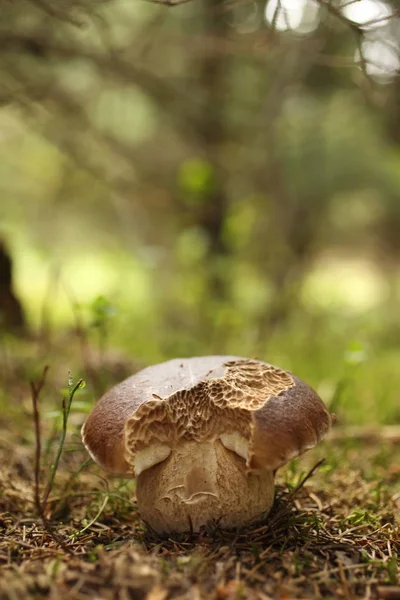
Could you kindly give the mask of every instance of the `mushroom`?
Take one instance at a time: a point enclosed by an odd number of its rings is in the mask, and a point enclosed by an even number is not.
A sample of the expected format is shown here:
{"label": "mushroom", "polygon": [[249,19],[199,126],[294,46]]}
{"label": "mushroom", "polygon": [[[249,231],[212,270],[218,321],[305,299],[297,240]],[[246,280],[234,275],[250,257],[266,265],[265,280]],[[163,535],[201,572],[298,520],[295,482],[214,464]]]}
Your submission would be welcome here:
{"label": "mushroom", "polygon": [[271,509],[274,497],[274,473],[279,467],[317,444],[330,429],[332,418],[314,390],[289,372],[261,361],[233,356],[208,356],[173,360],[143,369],[108,391],[97,403],[82,428],[83,443],[94,461],[110,474],[119,477],[137,477],[136,491],[139,510],[144,521],[158,533],[168,532],[195,531],[209,522],[216,521],[223,527],[233,528],[259,519]]}

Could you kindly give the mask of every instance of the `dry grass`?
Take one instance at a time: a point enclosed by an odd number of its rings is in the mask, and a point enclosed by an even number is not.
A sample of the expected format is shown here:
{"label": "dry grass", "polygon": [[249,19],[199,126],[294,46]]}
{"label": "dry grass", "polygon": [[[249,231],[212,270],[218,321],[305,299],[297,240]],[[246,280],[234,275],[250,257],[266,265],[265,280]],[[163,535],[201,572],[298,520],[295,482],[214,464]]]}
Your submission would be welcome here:
{"label": "dry grass", "polygon": [[[33,447],[10,442],[0,445],[0,600],[14,600],[27,598],[110,599],[142,599],[151,600],[212,598],[216,600],[284,598],[400,598],[400,571],[397,558],[400,554],[400,450],[397,446],[384,443],[373,448],[350,444],[339,450],[335,442],[325,443],[318,452],[327,455],[327,460],[298,490],[294,490],[311,463],[304,457],[294,470],[293,465],[281,473],[273,512],[263,523],[241,531],[228,532],[212,527],[195,536],[179,536],[160,539],[146,530],[136,510],[133,484],[106,481],[94,466],[74,476],[84,456],[81,450],[65,455],[46,509],[46,517],[64,544],[62,548],[35,511],[34,490]],[[312,452],[312,460],[316,462],[317,452]]]}
{"label": "dry grass", "polygon": [[[91,407],[92,393],[86,389],[79,392],[75,406],[70,414],[65,448],[48,499],[43,505],[54,459],[57,455],[62,427],[60,418],[56,431],[47,411],[60,410],[60,383],[63,379],[52,366],[39,406],[41,424],[42,465],[36,475],[40,482],[40,490],[35,490],[35,442],[32,405],[27,382],[32,372],[39,381],[40,371],[35,356],[29,361],[12,361],[8,368],[3,403],[0,407],[0,600],[24,600],[28,598],[49,598],[53,600],[159,600],[182,599],[241,600],[343,598],[387,599],[400,597],[400,445],[396,435],[383,439],[358,436],[357,441],[337,435],[278,473],[276,501],[271,514],[261,524],[239,531],[223,532],[215,525],[195,536],[182,535],[161,539],[146,529],[136,509],[134,483],[105,479],[103,473],[92,464],[83,466],[87,458],[77,434],[84,418],[85,402]],[[326,461],[304,482],[306,476],[322,457]],[[38,512],[37,495],[42,499],[42,509]],[[119,371],[115,371],[114,380],[121,379]]]}

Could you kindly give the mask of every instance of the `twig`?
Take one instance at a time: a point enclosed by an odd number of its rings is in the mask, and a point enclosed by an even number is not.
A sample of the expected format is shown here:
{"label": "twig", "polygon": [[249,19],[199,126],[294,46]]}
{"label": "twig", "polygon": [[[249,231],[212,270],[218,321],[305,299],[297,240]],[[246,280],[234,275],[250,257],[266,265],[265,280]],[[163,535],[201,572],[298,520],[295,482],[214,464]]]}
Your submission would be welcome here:
{"label": "twig", "polygon": [[323,458],[317,462],[305,476],[298,484],[295,488],[291,493],[292,498],[304,485],[314,474],[325,461],[325,458]]}
{"label": "twig", "polygon": [[179,5],[187,3],[191,1],[192,0],[148,0],[149,2],[157,4],[161,4],[170,7],[179,6]]}
{"label": "twig", "polygon": [[[83,22],[78,19],[73,15],[69,14],[62,10],[56,9],[49,3],[49,4],[41,0],[31,0],[31,3],[40,8],[44,12],[50,16],[70,24],[77,26],[82,26]],[[76,7],[72,7],[73,9]]]}
{"label": "twig", "polygon": [[358,64],[366,80],[371,84],[373,82],[368,72],[368,61],[365,56],[363,50],[363,42],[365,38],[365,33],[363,26],[347,18],[340,8],[332,3],[330,0],[316,0],[319,5],[327,10],[327,12],[339,21],[343,23],[353,34],[359,55],[359,59]]}
{"label": "twig", "polygon": [[355,563],[357,564],[343,565],[342,563],[341,567],[337,567],[321,571],[317,573],[311,575],[311,579],[316,579],[325,578],[333,574],[340,573],[341,570],[351,571],[352,570],[359,570],[357,569],[363,570],[371,568],[371,563]]}
{"label": "twig", "polygon": [[36,509],[40,515],[42,511],[42,508],[40,498],[40,476],[41,454],[41,440],[40,419],[39,406],[38,408],[40,394],[44,386],[49,368],[47,364],[43,370],[40,380],[36,383],[34,381],[30,381],[31,395],[32,401],[35,432],[35,452],[34,475],[35,483],[34,496]]}
{"label": "twig", "polygon": [[36,384],[33,380],[30,383],[33,411],[35,431],[35,480],[34,500],[37,511],[42,521],[44,528],[57,545],[59,545],[66,553],[73,554],[72,550],[67,546],[59,535],[55,533],[45,514],[44,507],[40,499],[40,477],[41,455],[41,434],[40,421],[39,400],[40,394],[45,384],[47,373],[49,369],[49,366],[45,366],[40,379]]}
{"label": "twig", "polygon": [[107,495],[106,495],[97,513],[93,519],[88,523],[80,530],[72,536],[74,539],[74,541],[83,533],[88,529],[96,522],[103,512],[109,500],[109,496]]}
{"label": "twig", "polygon": [[[157,105],[160,110],[168,114],[169,118],[173,119],[178,131],[182,132],[186,137],[190,136],[196,147],[201,148],[201,137],[199,133],[197,124],[198,112],[204,108],[201,102],[191,96],[187,89],[183,92],[170,85],[166,84],[163,79],[156,78],[149,70],[140,67],[120,55],[107,56],[86,46],[62,44],[50,38],[47,32],[39,33],[35,35],[19,34],[8,32],[0,38],[0,51],[25,52],[31,43],[38,45],[42,50],[62,60],[69,61],[84,60],[89,61],[100,73],[110,74],[124,82],[130,82],[141,87]],[[76,103],[71,109],[75,109],[80,104]],[[130,153],[134,149],[130,145]]]}

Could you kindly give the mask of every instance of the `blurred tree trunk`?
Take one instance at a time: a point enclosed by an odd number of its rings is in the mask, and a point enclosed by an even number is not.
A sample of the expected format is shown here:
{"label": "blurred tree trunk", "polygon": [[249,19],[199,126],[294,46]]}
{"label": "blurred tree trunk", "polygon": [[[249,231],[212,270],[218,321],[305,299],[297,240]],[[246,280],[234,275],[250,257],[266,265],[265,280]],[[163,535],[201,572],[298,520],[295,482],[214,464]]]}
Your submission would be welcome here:
{"label": "blurred tree trunk", "polygon": [[278,235],[279,254],[273,254],[273,260],[269,260],[269,282],[271,286],[271,302],[260,324],[259,333],[261,339],[268,336],[274,329],[283,325],[287,320],[300,306],[300,295],[303,283],[315,254],[316,238],[324,213],[321,203],[315,200],[315,193],[311,189],[307,203],[288,187],[288,174],[285,169],[282,156],[273,149],[277,146],[276,131],[271,126],[270,137],[270,158],[268,163],[266,188],[270,191],[273,209],[273,223]]}
{"label": "blurred tree trunk", "polygon": [[207,261],[213,267],[209,273],[209,288],[211,296],[222,301],[227,299],[227,283],[223,266],[223,260],[229,252],[223,237],[223,230],[228,204],[227,192],[225,182],[225,178],[221,164],[222,160],[221,153],[226,138],[225,117],[229,61],[224,50],[224,43],[229,25],[226,20],[221,0],[203,0],[203,20],[204,52],[199,72],[199,82],[203,95],[203,110],[198,120],[198,133],[203,142],[204,157],[213,169],[213,184],[204,196],[199,217],[199,223],[206,233],[209,243]]}
{"label": "blurred tree trunk", "polygon": [[13,291],[12,270],[12,260],[4,244],[0,240],[0,329],[17,334],[23,333],[25,329],[25,320],[21,304]]}

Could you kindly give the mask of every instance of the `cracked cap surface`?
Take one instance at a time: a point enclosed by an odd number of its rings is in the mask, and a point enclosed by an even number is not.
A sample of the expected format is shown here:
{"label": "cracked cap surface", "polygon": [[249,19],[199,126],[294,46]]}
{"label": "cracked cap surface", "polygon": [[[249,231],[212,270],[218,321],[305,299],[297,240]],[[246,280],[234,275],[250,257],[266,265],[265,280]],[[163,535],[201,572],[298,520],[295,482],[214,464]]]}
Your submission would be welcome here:
{"label": "cracked cap surface", "polygon": [[247,442],[245,459],[249,470],[273,470],[317,444],[330,429],[332,419],[318,395],[312,388],[290,373],[262,361],[232,356],[208,356],[183,359],[176,359],[146,368],[117,385],[100,398],[81,430],[83,441],[93,459],[111,474],[126,477],[135,476],[135,455],[153,445],[163,455],[162,449],[166,447],[173,449],[179,442],[192,440],[200,443],[223,437],[235,436]]}

